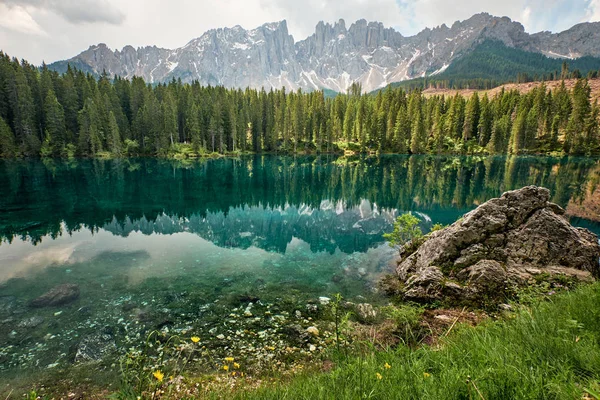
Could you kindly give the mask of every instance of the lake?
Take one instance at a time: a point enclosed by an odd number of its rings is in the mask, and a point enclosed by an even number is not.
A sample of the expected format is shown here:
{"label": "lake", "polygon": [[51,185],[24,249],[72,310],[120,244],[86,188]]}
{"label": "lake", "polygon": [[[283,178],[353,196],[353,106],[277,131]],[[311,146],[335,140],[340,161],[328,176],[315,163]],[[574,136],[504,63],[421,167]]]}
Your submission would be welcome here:
{"label": "lake", "polygon": [[[376,284],[381,276],[393,272],[395,251],[381,237],[391,230],[395,217],[409,210],[419,217],[425,233],[436,223],[449,224],[487,200],[509,190],[532,184],[550,188],[555,203],[566,208],[572,222],[600,234],[600,200],[596,188],[600,180],[600,161],[590,158],[403,156],[362,157],[308,156],[296,157],[252,156],[183,162],[152,159],[100,160],[34,160],[0,161],[0,383],[29,382],[28,378],[44,379],[92,364],[94,369],[80,377],[114,384],[123,355],[139,355],[152,331],[186,340],[198,335],[203,350],[194,355],[192,368],[209,372],[220,368],[222,358],[233,354],[246,363],[249,372],[278,365],[284,368],[319,353],[332,342],[327,333],[308,339],[303,332],[325,315],[336,293],[356,304],[386,303]],[[79,296],[62,304],[34,306],[33,300],[63,284],[76,285]]]}

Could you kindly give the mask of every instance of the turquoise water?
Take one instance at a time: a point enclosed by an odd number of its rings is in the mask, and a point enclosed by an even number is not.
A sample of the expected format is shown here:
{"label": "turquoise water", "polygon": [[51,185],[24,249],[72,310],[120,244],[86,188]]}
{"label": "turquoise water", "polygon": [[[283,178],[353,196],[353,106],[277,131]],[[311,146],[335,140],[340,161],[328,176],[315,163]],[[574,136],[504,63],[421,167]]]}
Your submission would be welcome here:
{"label": "turquoise water", "polygon": [[[391,230],[395,216],[410,210],[421,218],[424,232],[435,223],[448,224],[485,201],[507,190],[534,183],[551,189],[552,200],[576,215],[572,222],[600,233],[597,210],[588,207],[600,177],[599,160],[586,158],[544,158],[391,156],[366,158],[256,156],[197,161],[186,163],[151,159],[50,161],[28,160],[0,162],[0,374],[7,382],[96,362],[105,370],[118,370],[118,358],[141,347],[150,331],[183,336],[199,335],[209,354],[194,366],[205,371],[220,367],[214,359],[236,353],[256,369],[277,359],[287,363],[322,350],[326,345],[326,334],[311,340],[289,331],[292,325],[297,332],[317,323],[327,313],[326,299],[340,293],[351,303],[385,303],[375,284],[380,276],[393,271],[395,251],[384,242],[382,234]],[[65,282],[79,286],[80,297],[64,305],[33,308],[29,302]],[[298,357],[291,356],[287,348],[297,348]]]}

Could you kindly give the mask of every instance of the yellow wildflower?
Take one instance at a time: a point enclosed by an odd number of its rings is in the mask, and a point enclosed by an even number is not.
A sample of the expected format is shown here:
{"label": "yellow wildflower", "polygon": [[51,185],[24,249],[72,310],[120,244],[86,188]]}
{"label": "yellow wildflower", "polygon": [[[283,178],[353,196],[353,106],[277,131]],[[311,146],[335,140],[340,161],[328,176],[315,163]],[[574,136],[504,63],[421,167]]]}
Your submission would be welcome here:
{"label": "yellow wildflower", "polygon": [[198,343],[200,340],[200,338],[196,336],[192,336],[194,337],[191,337],[191,341],[194,343]]}
{"label": "yellow wildflower", "polygon": [[380,373],[376,373],[376,376],[378,380],[381,380],[383,377]]}
{"label": "yellow wildflower", "polygon": [[424,378],[428,378],[431,377],[431,374],[426,372],[423,373]]}
{"label": "yellow wildflower", "polygon": [[232,371],[232,376],[235,376],[236,374],[235,370],[233,373]]}
{"label": "yellow wildflower", "polygon": [[233,363],[234,368],[239,369],[240,368],[240,364],[235,362],[234,365]]}
{"label": "yellow wildflower", "polygon": [[229,362],[233,362],[234,360],[234,358],[232,357],[227,357],[226,356],[225,361]]}
{"label": "yellow wildflower", "polygon": [[386,362],[384,365],[385,370],[386,369],[390,369],[391,367],[391,365]]}
{"label": "yellow wildflower", "polygon": [[164,374],[159,370],[158,370],[154,372],[153,375],[159,382],[162,382],[164,377]]}
{"label": "yellow wildflower", "polygon": [[228,365],[224,365],[223,368],[223,370],[228,371],[229,370],[229,366]]}

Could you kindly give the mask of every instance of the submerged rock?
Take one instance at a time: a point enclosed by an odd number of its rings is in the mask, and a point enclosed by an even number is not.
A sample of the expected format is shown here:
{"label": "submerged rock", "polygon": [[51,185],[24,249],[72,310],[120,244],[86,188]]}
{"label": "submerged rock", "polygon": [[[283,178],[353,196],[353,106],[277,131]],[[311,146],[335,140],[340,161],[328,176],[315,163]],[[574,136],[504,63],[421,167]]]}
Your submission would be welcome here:
{"label": "submerged rock", "polygon": [[92,362],[101,360],[108,355],[116,351],[116,346],[115,341],[112,335],[108,333],[98,333],[86,336],[81,340],[77,347],[74,359],[75,363]]}
{"label": "submerged rock", "polygon": [[467,301],[502,297],[511,286],[523,284],[534,275],[545,274],[560,274],[575,277],[582,280],[591,279],[600,275],[599,259],[600,249],[597,236],[588,230],[571,226],[564,216],[564,210],[557,205],[549,202],[550,194],[548,189],[532,186],[508,192],[481,205],[447,228],[434,232],[427,236],[422,244],[415,249],[410,243],[401,249],[401,254],[396,270],[397,275],[403,285],[402,293],[407,300],[430,301],[445,299]]}
{"label": "submerged rock", "polygon": [[80,292],[79,287],[74,284],[63,284],[53,288],[49,291],[41,296],[31,301],[30,304],[31,307],[42,307],[55,306],[67,304],[79,298]]}
{"label": "submerged rock", "polygon": [[34,328],[42,324],[45,320],[43,317],[39,316],[33,316],[22,320],[18,323],[18,327],[21,328]]}

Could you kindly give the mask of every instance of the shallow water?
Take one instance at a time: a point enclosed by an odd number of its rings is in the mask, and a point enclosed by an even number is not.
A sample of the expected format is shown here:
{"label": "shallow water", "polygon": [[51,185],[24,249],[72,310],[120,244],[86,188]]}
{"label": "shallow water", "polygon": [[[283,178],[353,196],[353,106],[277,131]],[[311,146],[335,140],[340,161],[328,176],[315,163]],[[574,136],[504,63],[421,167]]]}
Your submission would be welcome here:
{"label": "shallow water", "polygon": [[[203,160],[188,163],[154,160],[0,161],[0,372],[9,379],[104,359],[109,369],[123,353],[139,346],[149,331],[157,330],[185,335],[197,334],[219,354],[245,354],[249,362],[261,363],[258,348],[286,348],[293,344],[310,355],[309,343],[292,343],[285,325],[312,325],[326,309],[319,299],[339,293],[356,304],[385,302],[375,286],[378,277],[393,270],[394,250],[385,243],[381,235],[391,230],[394,217],[409,210],[420,216],[424,232],[435,223],[450,224],[464,213],[507,190],[533,184],[549,187],[553,200],[576,217],[571,221],[599,233],[596,184],[600,181],[600,165],[596,159],[580,158],[563,159],[530,157],[465,157],[389,156],[376,158],[296,157],[255,156],[236,159]],[[64,283],[76,284],[80,291],[79,299],[63,305],[33,308],[29,301]]]}

